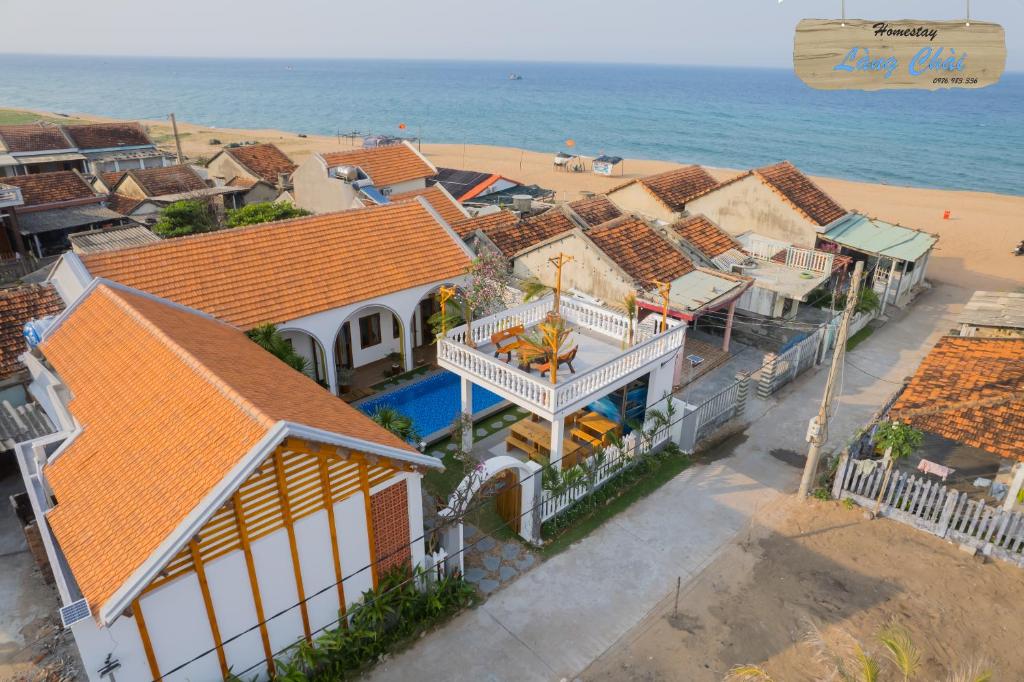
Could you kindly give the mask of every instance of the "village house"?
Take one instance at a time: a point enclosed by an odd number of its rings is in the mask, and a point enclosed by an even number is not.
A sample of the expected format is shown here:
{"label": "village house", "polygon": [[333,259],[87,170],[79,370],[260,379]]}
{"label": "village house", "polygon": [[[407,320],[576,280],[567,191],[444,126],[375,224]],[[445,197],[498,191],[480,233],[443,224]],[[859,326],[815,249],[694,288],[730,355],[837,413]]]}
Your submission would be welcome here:
{"label": "village house", "polygon": [[64,303],[52,286],[35,284],[0,288],[0,404],[8,402],[15,406],[21,406],[27,401],[23,386],[28,381],[28,373],[26,368],[18,357],[27,350],[24,334],[24,325],[28,322],[60,313],[64,308]]}
{"label": "village house", "polygon": [[936,235],[865,216],[854,212],[831,224],[818,239],[823,248],[830,247],[838,252],[865,262],[865,272],[871,272],[870,284],[880,298],[882,315],[890,303],[900,307],[906,306],[926,285],[925,275],[931,251],[938,240]]}
{"label": "village house", "polygon": [[466,220],[470,217],[465,208],[441,185],[434,185],[423,189],[411,190],[396,194],[392,194],[389,199],[390,202],[408,201],[420,197],[424,198],[435,212],[446,222],[451,226]]}
{"label": "village house", "polygon": [[424,471],[444,468],[437,459],[421,454],[248,339],[240,330],[203,312],[99,278],[50,326],[36,350],[24,356],[34,378],[30,388],[58,428],[56,433],[19,444],[15,451],[62,605],[62,623],[72,631],[89,680],[220,680],[235,672],[246,679],[273,677],[279,651],[332,627],[389,571],[422,565],[424,556],[421,480]]}
{"label": "village house", "polygon": [[71,170],[86,171],[85,159],[59,125],[40,123],[0,126],[0,175],[9,176]]}
{"label": "village house", "polygon": [[569,208],[589,226],[593,227],[620,217],[624,215],[621,209],[605,195],[594,195],[568,203]]}
{"label": "village house", "polygon": [[74,232],[127,223],[124,215],[107,207],[107,194],[97,192],[77,170],[71,170],[4,177],[4,185],[19,188],[22,203],[11,207],[2,219],[3,235],[0,239],[0,252],[18,252],[27,256],[29,249],[38,258],[59,254],[69,247],[68,235]]}
{"label": "village house", "polygon": [[202,311],[245,331],[272,322],[310,364],[310,376],[336,394],[350,390],[354,378],[367,385],[381,381],[395,364],[408,371],[433,351],[428,319],[436,309],[436,294],[441,285],[462,282],[473,254],[422,197],[392,204],[196,235],[115,251],[64,255],[49,278],[70,305],[95,277],[104,277]]}
{"label": "village house", "polygon": [[344,210],[369,205],[387,203],[389,195],[427,188],[427,179],[436,176],[438,170],[407,141],[399,144],[349,151],[312,154],[296,168],[292,176],[294,201],[297,206],[316,213]]}
{"label": "village house", "polygon": [[207,199],[213,202],[214,209],[220,213],[227,209],[240,208],[244,202],[243,196],[249,191],[247,187],[225,186],[211,187],[195,168],[189,165],[175,165],[162,167],[104,173],[94,182],[97,188],[110,193],[110,207],[138,221],[151,224],[157,220],[162,209],[173,202],[194,199]]}
{"label": "village house", "polygon": [[430,185],[441,185],[457,202],[464,202],[480,198],[496,192],[500,192],[518,187],[522,184],[498,174],[477,171],[445,168],[438,168],[436,175],[426,181]]}
{"label": "village house", "polygon": [[1016,292],[1002,292],[976,291],[965,305],[958,318],[959,337],[1024,338],[1024,293]]}
{"label": "village house", "polygon": [[716,187],[720,184],[702,167],[695,165],[667,171],[653,175],[630,180],[608,191],[607,196],[614,204],[625,211],[638,213],[651,219],[665,223],[671,223],[685,216],[691,201]]}
{"label": "village house", "polygon": [[282,193],[292,190],[291,176],[296,166],[287,155],[270,142],[232,147],[226,147],[215,155],[206,166],[210,178],[219,186],[249,187],[243,198],[245,204],[276,201]]}

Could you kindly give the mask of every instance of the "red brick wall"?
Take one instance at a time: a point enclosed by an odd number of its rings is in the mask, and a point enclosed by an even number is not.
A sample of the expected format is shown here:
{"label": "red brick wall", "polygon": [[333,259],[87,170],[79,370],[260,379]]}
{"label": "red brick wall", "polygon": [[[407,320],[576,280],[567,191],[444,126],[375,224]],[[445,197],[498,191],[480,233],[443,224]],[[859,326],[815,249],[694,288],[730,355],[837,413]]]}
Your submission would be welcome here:
{"label": "red brick wall", "polygon": [[406,482],[403,480],[371,496],[371,513],[373,525],[374,543],[378,565],[378,575],[383,575],[397,566],[411,567],[410,532],[408,513],[408,495]]}

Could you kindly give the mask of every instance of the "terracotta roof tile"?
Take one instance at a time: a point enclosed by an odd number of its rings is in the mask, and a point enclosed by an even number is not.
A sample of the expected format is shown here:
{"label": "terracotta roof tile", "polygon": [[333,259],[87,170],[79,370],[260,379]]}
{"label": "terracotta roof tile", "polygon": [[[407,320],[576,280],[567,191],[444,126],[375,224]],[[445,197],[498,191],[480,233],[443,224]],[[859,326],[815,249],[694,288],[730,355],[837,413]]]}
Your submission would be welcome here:
{"label": "terracotta roof tile", "polygon": [[687,202],[694,198],[711,190],[719,184],[705,169],[697,165],[692,165],[636,179],[627,182],[609,191],[610,194],[635,182],[640,184],[664,204],[672,211],[680,211],[684,209]]}
{"label": "terracotta roof tile", "polygon": [[107,204],[109,209],[123,215],[129,215],[142,201],[136,198],[130,197],[120,194],[115,193],[108,195]]}
{"label": "terracotta roof tile", "polygon": [[414,199],[420,196],[424,197],[432,207],[450,226],[468,218],[460,206],[437,184],[424,189],[419,189],[393,195],[390,197],[391,201],[401,201]]}
{"label": "terracotta roof tile", "polygon": [[643,288],[649,288],[655,280],[670,282],[695,269],[693,263],[643,221],[633,216],[625,216],[592,229],[587,234],[592,241]]}
{"label": "terracotta roof tile", "polygon": [[467,254],[418,201],[319,215],[175,239],[136,248],[82,256],[83,262],[93,275],[105,277],[209,313],[244,329],[266,322],[279,323],[419,285],[445,280],[464,273],[471,262]]}
{"label": "terracotta roof tile", "polygon": [[567,215],[557,208],[552,208],[543,213],[524,218],[515,223],[509,224],[501,224],[483,229],[484,233],[506,257],[511,258],[519,251],[578,227]]}
{"label": "terracotta roof tile", "polygon": [[622,211],[605,195],[596,195],[569,203],[570,208],[586,222],[589,226],[593,227],[622,216]]}
{"label": "terracotta roof tile", "polygon": [[280,419],[379,444],[412,451],[406,444],[226,324],[149,297],[100,284],[42,344],[42,350],[74,396],[68,407],[83,429],[44,471],[58,502],[47,518],[80,588],[94,610],[106,602]]}
{"label": "terracotta roof tile", "polygon": [[486,234],[489,230],[493,231],[499,227],[513,225],[517,223],[519,219],[517,215],[509,211],[500,210],[496,212],[480,216],[469,218],[465,218],[451,225],[460,237],[465,238],[471,233],[476,230],[483,230]]}
{"label": "terracotta roof tile", "polygon": [[261,143],[232,148],[226,148],[225,152],[261,179],[276,185],[279,173],[291,174],[296,169],[296,164],[276,146],[270,143]]}
{"label": "terracotta roof tile", "polygon": [[260,180],[249,177],[235,176],[226,182],[226,186],[246,188],[250,188],[256,185]]}
{"label": "terracotta roof tile", "polygon": [[890,411],[891,419],[900,419],[903,412],[923,408],[937,408],[962,402],[996,400],[1003,396],[1017,394],[1016,398],[999,404],[983,403],[973,406],[952,407],[933,414],[907,415],[904,419],[917,428],[1006,457],[1024,460],[1024,386],[1024,339],[1015,339],[947,336],[942,338],[925,358]]}
{"label": "terracotta roof tile", "polygon": [[843,208],[793,165],[786,160],[777,164],[760,168],[754,171],[763,181],[776,190],[790,203],[820,226],[824,226],[846,215],[847,211]]}
{"label": "terracotta roof tile", "polygon": [[714,222],[702,215],[696,215],[678,221],[671,226],[676,233],[708,258],[711,259],[731,249],[742,250],[742,245],[731,236],[719,228]]}
{"label": "terracotta roof tile", "polygon": [[0,378],[6,377],[25,369],[17,358],[28,349],[23,334],[24,324],[31,320],[58,313],[64,308],[63,302],[52,287],[48,285],[30,285],[0,289]]}
{"label": "terracotta roof tile", "polygon": [[382,187],[393,185],[403,182],[431,177],[435,174],[435,170],[418,155],[415,151],[405,144],[399,144],[367,149],[359,149],[350,151],[326,153],[322,155],[330,168],[348,165],[360,167],[373,181],[375,186]]}
{"label": "terracotta roof tile", "polygon": [[140,124],[135,122],[113,122],[103,123],[64,126],[67,135],[79,149],[97,149],[136,146],[153,146],[152,142]]}
{"label": "terracotta roof tile", "polygon": [[174,165],[165,167],[128,170],[125,174],[133,178],[147,197],[153,197],[205,190],[208,186],[201,176],[189,165]]}
{"label": "terracotta roof tile", "polygon": [[75,147],[64,135],[59,126],[34,123],[33,124],[13,125],[0,126],[0,138],[10,152],[25,152],[63,150]]}
{"label": "terracotta roof tile", "polygon": [[16,186],[21,189],[25,207],[37,206],[77,200],[97,198],[97,194],[83,177],[73,171],[58,171],[54,172],[14,176],[2,178],[5,184]]}

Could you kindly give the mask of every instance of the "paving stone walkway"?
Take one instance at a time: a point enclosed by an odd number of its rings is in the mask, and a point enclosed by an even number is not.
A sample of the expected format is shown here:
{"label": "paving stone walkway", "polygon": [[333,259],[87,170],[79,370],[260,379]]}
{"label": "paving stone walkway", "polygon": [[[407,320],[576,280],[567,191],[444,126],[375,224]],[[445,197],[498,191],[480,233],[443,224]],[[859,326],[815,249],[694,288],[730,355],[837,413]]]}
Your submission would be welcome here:
{"label": "paving stone walkway", "polygon": [[464,565],[466,580],[476,585],[483,595],[489,595],[501,587],[511,582],[534,566],[538,561],[536,555],[523,544],[515,540],[501,541],[489,536],[481,538],[481,533],[475,526],[467,523],[464,528],[464,538],[467,549]]}

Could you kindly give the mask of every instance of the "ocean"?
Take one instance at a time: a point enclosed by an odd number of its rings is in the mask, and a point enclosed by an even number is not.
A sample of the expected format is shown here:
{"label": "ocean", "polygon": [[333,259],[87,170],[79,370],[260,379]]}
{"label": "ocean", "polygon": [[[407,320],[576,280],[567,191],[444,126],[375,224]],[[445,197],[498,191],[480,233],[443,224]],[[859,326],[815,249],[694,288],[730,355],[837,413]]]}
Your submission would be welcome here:
{"label": "ocean", "polygon": [[[0,107],[21,107],[129,118],[159,118],[173,111],[180,120],[220,127],[275,128],[318,135],[351,132],[419,135],[427,142],[489,144],[555,152],[573,138],[578,153],[691,162],[720,167],[747,168],[787,159],[811,174],[899,185],[988,191],[1024,196],[1024,73],[1007,73],[999,84],[979,90],[854,92],[816,91],[802,84],[788,69],[602,64],[473,62],[452,61],[193,59],[0,55]],[[509,73],[521,74],[523,80],[509,80]]]}

